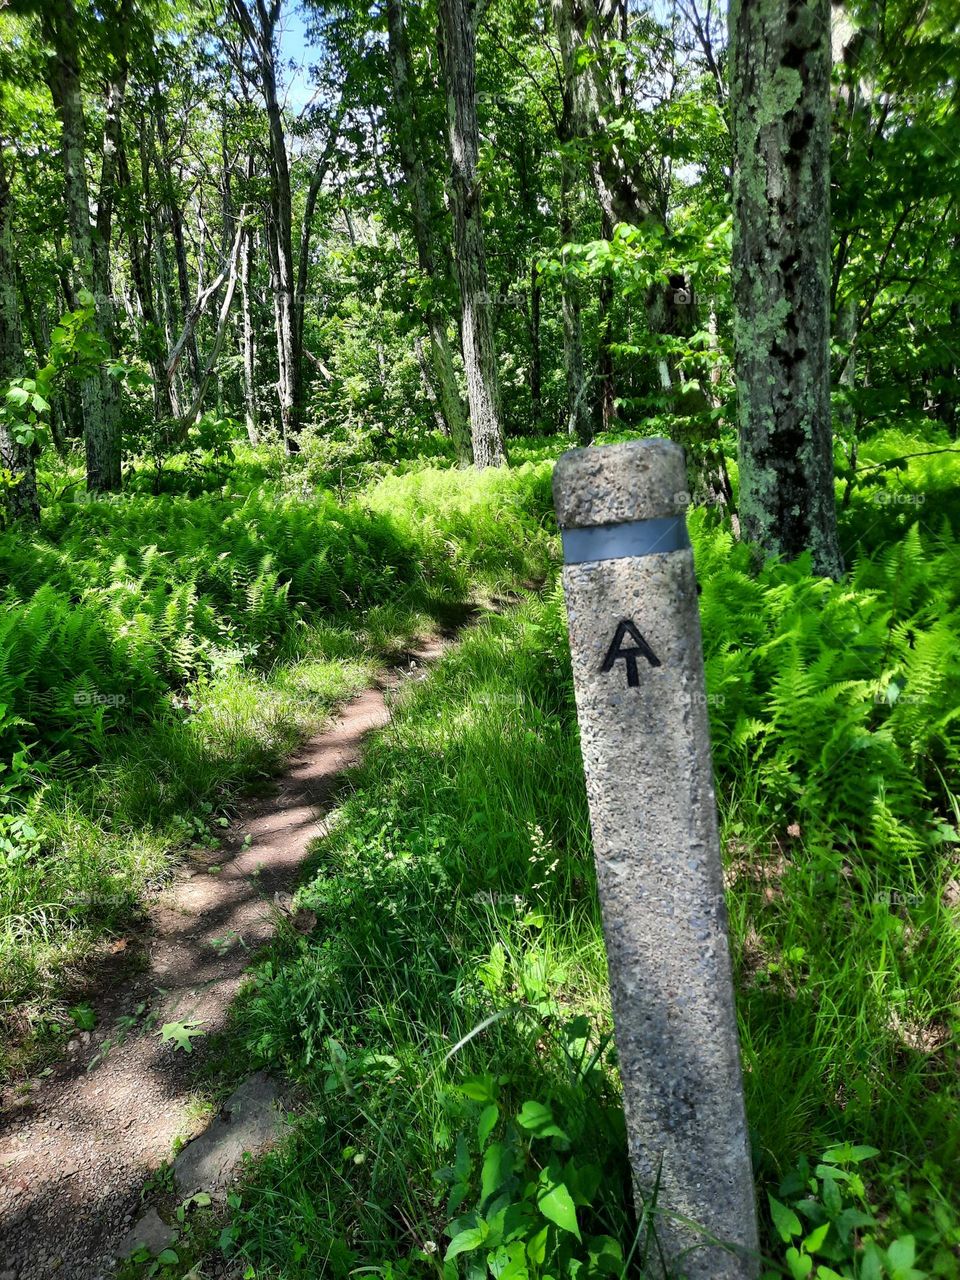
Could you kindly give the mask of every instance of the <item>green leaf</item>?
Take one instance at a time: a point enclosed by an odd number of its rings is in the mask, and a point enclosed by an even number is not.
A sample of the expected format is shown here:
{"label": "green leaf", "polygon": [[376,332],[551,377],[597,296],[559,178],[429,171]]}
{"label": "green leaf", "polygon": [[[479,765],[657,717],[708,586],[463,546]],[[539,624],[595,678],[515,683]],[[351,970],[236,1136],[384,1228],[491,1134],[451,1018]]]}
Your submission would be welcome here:
{"label": "green leaf", "polygon": [[823,1161],[830,1164],[841,1164],[860,1163],[881,1154],[877,1148],[866,1145],[855,1145],[848,1142],[831,1147],[822,1156]]}
{"label": "green leaf", "polygon": [[824,1206],[831,1217],[835,1217],[839,1215],[842,1205],[842,1196],[836,1181],[829,1173],[825,1172],[822,1179],[822,1194]]}
{"label": "green leaf", "polygon": [[571,1233],[580,1239],[580,1231],[577,1221],[575,1205],[569,1191],[563,1182],[551,1180],[548,1170],[543,1170],[540,1181],[543,1189],[537,1197],[537,1206],[543,1216],[562,1229]]}
{"label": "green leaf", "polygon": [[[492,1143],[487,1149],[484,1155],[481,1177],[481,1203],[484,1202],[500,1188],[504,1181],[504,1161],[505,1149],[501,1143]],[[510,1171],[509,1162],[505,1173],[509,1176]]]}
{"label": "green leaf", "polygon": [[927,1273],[913,1268],[916,1253],[915,1238],[908,1234],[897,1239],[887,1249],[887,1257],[888,1265],[891,1271],[891,1280],[924,1280]]}
{"label": "green leaf", "polygon": [[811,1275],[813,1268],[813,1259],[807,1255],[801,1254],[795,1247],[791,1247],[786,1254],[786,1262],[793,1280],[802,1280]]}
{"label": "green leaf", "polygon": [[788,1244],[793,1237],[802,1235],[802,1226],[797,1215],[790,1209],[768,1193],[768,1200],[773,1223],[782,1241]]}
{"label": "green leaf", "polygon": [[860,1270],[860,1280],[883,1280],[884,1270],[882,1253],[873,1241],[869,1240],[864,1243],[862,1264]]}
{"label": "green leaf", "polygon": [[173,1249],[164,1249],[161,1253],[157,1255],[156,1261],[164,1265],[179,1263],[179,1256]]}
{"label": "green leaf", "polygon": [[499,1119],[499,1108],[495,1103],[491,1103],[483,1109],[478,1120],[477,1128],[479,1145],[483,1146]]}
{"label": "green leaf", "polygon": [[806,1252],[812,1254],[818,1251],[822,1245],[830,1229],[831,1223],[827,1222],[819,1226],[804,1239],[802,1243],[802,1249]]}
{"label": "green leaf", "polygon": [[519,1125],[533,1133],[535,1137],[542,1138],[555,1137],[569,1141],[568,1135],[555,1123],[551,1110],[544,1104],[534,1101],[526,1101],[523,1105],[517,1119]]}
{"label": "green leaf", "polygon": [[70,1015],[75,1024],[80,1030],[87,1031],[92,1031],[96,1022],[96,1014],[90,1005],[78,1005],[69,1010]]}
{"label": "green leaf", "polygon": [[486,1222],[481,1220],[476,1227],[469,1228],[458,1233],[451,1241],[445,1255],[445,1262],[461,1254],[473,1251],[481,1247],[489,1234],[489,1228]]}
{"label": "green leaf", "polygon": [[541,1267],[545,1259],[548,1227],[544,1226],[527,1241],[527,1256],[536,1267]]}
{"label": "green leaf", "polygon": [[620,1276],[623,1270],[624,1259],[621,1246],[618,1241],[609,1236],[598,1236],[587,1239],[587,1251],[592,1270],[602,1274],[608,1274],[614,1276]]}
{"label": "green leaf", "polygon": [[471,1100],[484,1103],[494,1102],[496,1095],[496,1083],[492,1075],[486,1074],[481,1076],[470,1077],[455,1086],[456,1091]]}
{"label": "green leaf", "polygon": [[846,1243],[854,1229],[873,1226],[876,1219],[870,1214],[855,1208],[847,1208],[835,1218],[834,1223],[838,1236],[842,1243]]}
{"label": "green leaf", "polygon": [[175,1049],[179,1049],[187,1053],[192,1053],[192,1039],[205,1035],[204,1031],[196,1019],[189,1019],[182,1022],[172,1022],[165,1024],[156,1034],[160,1036],[162,1043],[173,1043]]}
{"label": "green leaf", "polygon": [[523,1241],[516,1241],[508,1245],[503,1245],[488,1254],[487,1260],[490,1271],[496,1280],[525,1280],[528,1274],[526,1252]]}

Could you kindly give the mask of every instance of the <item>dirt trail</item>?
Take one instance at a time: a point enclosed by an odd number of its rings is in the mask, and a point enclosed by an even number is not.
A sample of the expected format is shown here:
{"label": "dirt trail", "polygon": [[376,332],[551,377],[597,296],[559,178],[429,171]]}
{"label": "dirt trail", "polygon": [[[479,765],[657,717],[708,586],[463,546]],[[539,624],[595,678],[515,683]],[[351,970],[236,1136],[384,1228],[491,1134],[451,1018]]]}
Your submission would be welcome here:
{"label": "dirt trail", "polygon": [[[162,1043],[155,1029],[168,1022],[199,1018],[205,1033],[220,1031],[253,952],[271,937],[278,917],[273,895],[291,891],[309,843],[324,830],[322,814],[336,793],[344,771],[358,762],[364,736],[389,722],[386,695],[409,673],[389,674],[346,705],[332,725],[304,745],[279,778],[275,795],[246,804],[225,838],[219,873],[204,870],[180,875],[151,915],[146,968],[110,995],[108,1019],[101,1008],[100,1032],[27,1096],[7,1095],[0,1116],[0,1280],[95,1280],[110,1273],[118,1244],[142,1211],[140,1190],[153,1171],[170,1156],[173,1140],[191,1131],[192,1078],[206,1051],[206,1037],[196,1040],[191,1058]],[[150,1001],[151,1026],[129,1034],[97,1063],[98,1045],[111,1036],[116,1042],[118,1019],[133,1012],[141,1001]],[[417,650],[408,672],[415,677],[442,652],[443,642],[431,640]]]}

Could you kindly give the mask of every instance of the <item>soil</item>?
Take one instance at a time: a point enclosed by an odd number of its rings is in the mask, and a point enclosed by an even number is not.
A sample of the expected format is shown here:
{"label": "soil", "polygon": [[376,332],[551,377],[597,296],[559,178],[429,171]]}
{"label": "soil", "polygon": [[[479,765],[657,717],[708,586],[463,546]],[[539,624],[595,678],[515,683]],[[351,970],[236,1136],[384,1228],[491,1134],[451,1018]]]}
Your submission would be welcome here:
{"label": "soil", "polygon": [[[0,1098],[0,1280],[99,1280],[112,1271],[120,1243],[144,1212],[143,1186],[174,1153],[174,1144],[205,1127],[195,1082],[217,1051],[217,1039],[252,956],[270,940],[289,904],[310,842],[325,832],[324,820],[344,783],[344,773],[360,760],[364,736],[389,722],[388,694],[406,677],[422,677],[424,665],[440,656],[444,642],[433,639],[411,654],[408,667],[391,673],[348,703],[331,726],[308,741],[288,764],[271,795],[247,803],[226,834],[215,863],[195,863],[180,870],[169,889],[149,908],[142,969],[126,976],[98,1006],[98,1031],[71,1040],[69,1056],[48,1076]],[[193,1020],[202,1031],[188,1056],[156,1034],[165,1024]]]}

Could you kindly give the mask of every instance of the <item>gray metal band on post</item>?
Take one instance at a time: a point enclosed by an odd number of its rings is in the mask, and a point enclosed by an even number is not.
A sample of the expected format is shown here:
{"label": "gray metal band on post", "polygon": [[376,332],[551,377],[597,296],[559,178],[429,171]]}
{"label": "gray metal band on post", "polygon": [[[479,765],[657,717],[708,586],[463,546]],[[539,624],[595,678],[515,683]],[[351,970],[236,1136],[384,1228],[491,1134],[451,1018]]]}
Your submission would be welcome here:
{"label": "gray metal band on post", "polygon": [[620,445],[574,450],[562,456],[554,472],[554,497],[567,558],[563,574],[575,690],[631,1161],[638,1205],[651,1210],[651,1193],[658,1186],[654,1223],[666,1266],[660,1269],[655,1248],[649,1249],[649,1275],[682,1274],[686,1280],[754,1280],[760,1269],[755,1196],[747,1132],[713,779],[696,580],[684,519],[688,499],[684,452],[666,440],[643,440]]}
{"label": "gray metal band on post", "polygon": [[605,525],[561,530],[564,559],[566,565],[626,557],[636,557],[682,550],[690,547],[685,518],[680,515]]}

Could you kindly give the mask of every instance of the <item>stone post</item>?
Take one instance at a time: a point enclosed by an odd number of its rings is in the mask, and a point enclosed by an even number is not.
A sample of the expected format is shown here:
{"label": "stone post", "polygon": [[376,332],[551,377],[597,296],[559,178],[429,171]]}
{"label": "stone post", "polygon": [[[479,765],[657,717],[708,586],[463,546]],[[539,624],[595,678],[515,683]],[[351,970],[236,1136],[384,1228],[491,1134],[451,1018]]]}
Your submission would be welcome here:
{"label": "stone post", "polygon": [[696,581],[685,519],[687,481],[682,449],[668,441],[650,439],[612,446],[574,450],[561,456],[554,474],[554,499],[564,545],[564,583],[579,723],[603,916],[612,1000],[638,1212],[658,1187],[654,1229],[670,1275],[695,1280],[753,1280],[759,1268],[755,1199],[744,1107],[711,761]]}

